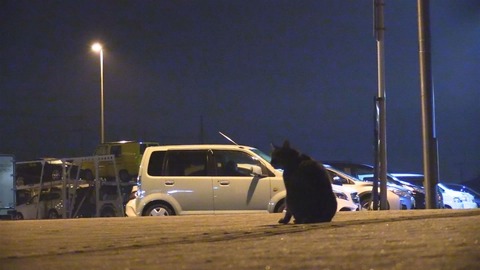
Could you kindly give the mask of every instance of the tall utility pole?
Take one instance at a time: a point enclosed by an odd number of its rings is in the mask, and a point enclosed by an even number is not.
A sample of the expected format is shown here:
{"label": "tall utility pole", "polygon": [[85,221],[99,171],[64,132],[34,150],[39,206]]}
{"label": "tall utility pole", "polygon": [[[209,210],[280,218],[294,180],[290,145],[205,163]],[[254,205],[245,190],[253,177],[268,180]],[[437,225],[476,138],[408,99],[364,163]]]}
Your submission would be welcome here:
{"label": "tall utility pole", "polygon": [[379,116],[378,139],[378,164],[374,164],[378,167],[378,174],[380,182],[380,209],[385,211],[388,207],[387,198],[386,194],[387,190],[387,157],[386,134],[386,101],[384,56],[384,33],[385,29],[384,24],[384,0],[374,0],[374,19],[375,35],[377,46],[378,83],[378,100]]}
{"label": "tall utility pole", "polygon": [[423,157],[424,175],[425,177],[424,184],[426,195],[426,209],[432,209],[437,208],[436,186],[438,182],[438,148],[435,130],[435,121],[434,92],[432,84],[430,44],[430,35],[429,0],[417,0],[418,18],[419,48],[420,71],[422,124]]}

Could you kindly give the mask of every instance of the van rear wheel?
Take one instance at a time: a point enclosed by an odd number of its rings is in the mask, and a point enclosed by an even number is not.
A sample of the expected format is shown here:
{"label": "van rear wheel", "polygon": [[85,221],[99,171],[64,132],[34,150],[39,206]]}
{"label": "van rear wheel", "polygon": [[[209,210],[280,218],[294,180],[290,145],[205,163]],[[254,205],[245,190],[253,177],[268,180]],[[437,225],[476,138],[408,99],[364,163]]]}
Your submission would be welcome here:
{"label": "van rear wheel", "polygon": [[18,212],[14,215],[13,219],[16,220],[23,220],[24,219],[23,215],[19,212]]}
{"label": "van rear wheel", "polygon": [[145,215],[148,216],[167,216],[174,215],[174,212],[172,208],[168,205],[164,203],[156,203],[150,206],[149,206],[145,212]]}

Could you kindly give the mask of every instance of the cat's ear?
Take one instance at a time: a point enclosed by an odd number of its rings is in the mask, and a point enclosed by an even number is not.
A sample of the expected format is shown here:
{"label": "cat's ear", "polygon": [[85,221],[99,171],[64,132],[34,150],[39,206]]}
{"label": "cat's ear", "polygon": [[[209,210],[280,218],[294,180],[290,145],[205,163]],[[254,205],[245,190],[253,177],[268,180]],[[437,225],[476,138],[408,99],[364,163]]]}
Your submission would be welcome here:
{"label": "cat's ear", "polygon": [[290,148],[290,144],[288,140],[285,140],[283,146],[283,148],[288,148],[286,149]]}
{"label": "cat's ear", "polygon": [[272,151],[278,149],[279,147],[275,145],[272,143],[270,144],[271,148]]}

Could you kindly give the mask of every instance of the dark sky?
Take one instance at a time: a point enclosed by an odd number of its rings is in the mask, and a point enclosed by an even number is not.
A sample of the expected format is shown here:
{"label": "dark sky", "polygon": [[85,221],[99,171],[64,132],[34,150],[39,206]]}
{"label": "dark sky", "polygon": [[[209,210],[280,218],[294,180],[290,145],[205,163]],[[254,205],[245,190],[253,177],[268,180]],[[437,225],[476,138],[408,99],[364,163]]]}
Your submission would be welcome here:
{"label": "dark sky", "polygon": [[[268,153],[270,143],[280,144],[288,138],[293,146],[319,160],[347,160],[365,163],[373,162],[373,99],[377,92],[377,57],[372,22],[373,1],[304,0],[300,1],[189,1],[42,1],[2,0],[0,4],[0,114],[0,153],[14,153],[19,161],[43,157],[90,156],[100,139],[100,72],[99,55],[91,51],[90,46],[95,40],[104,43],[106,140],[153,140],[163,144],[208,143],[229,143],[217,133],[222,131],[241,144],[252,145]],[[436,129],[439,142],[440,176],[442,181],[462,182],[480,176],[480,0],[431,0],[432,62],[436,103]],[[388,170],[392,172],[422,172],[422,156],[417,11],[415,0],[385,0],[385,65],[386,69]]]}

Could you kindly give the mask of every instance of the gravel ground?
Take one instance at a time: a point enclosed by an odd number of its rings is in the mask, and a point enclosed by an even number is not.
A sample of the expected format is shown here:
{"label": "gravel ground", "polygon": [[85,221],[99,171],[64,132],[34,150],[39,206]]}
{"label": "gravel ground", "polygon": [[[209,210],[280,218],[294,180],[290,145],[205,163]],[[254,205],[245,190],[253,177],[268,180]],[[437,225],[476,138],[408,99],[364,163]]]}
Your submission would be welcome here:
{"label": "gravel ground", "polygon": [[131,218],[99,218],[62,220],[0,221],[0,269],[197,269],[414,269],[480,269],[480,210],[441,210],[375,211],[339,212],[331,223],[300,225],[291,224],[283,225],[276,224],[281,214],[257,214],[178,216],[162,218],[149,217]]}

